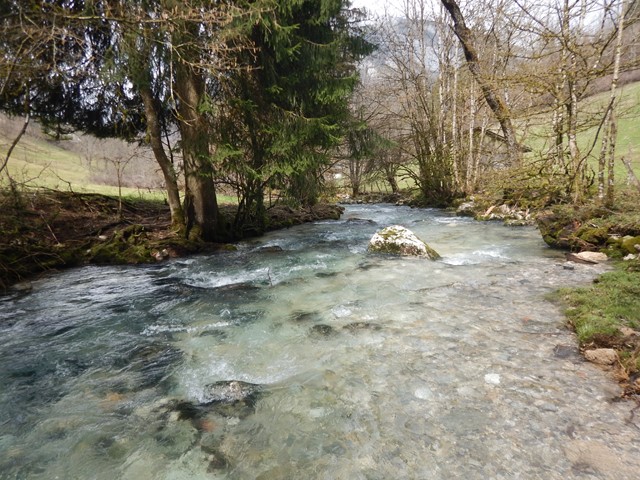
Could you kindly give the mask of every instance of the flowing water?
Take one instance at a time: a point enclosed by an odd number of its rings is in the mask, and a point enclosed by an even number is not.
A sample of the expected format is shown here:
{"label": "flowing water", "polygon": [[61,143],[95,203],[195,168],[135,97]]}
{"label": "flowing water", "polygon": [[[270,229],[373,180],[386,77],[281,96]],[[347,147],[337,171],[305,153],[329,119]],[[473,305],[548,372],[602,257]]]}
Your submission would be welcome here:
{"label": "flowing water", "polygon": [[[453,217],[442,212],[380,205],[348,207],[342,220],[303,225],[240,244],[237,251],[183,259],[149,267],[88,267],[56,274],[34,283],[33,292],[0,300],[0,479],[63,479],[502,479],[640,478],[640,434],[630,402],[611,402],[619,389],[607,374],[582,361],[558,307],[545,300],[545,295],[559,287],[589,282],[602,269],[583,265],[566,265],[561,255],[546,248],[534,228],[512,228]],[[443,255],[440,261],[367,255],[367,241],[378,228],[398,223],[408,227]]]}

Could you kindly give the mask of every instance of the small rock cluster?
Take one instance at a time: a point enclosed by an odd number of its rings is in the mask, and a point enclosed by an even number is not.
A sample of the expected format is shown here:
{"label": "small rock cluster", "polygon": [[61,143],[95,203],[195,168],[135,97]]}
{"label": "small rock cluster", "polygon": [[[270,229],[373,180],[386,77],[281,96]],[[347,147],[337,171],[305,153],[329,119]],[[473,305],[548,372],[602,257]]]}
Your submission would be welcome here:
{"label": "small rock cluster", "polygon": [[622,237],[617,236],[611,236],[611,241],[617,244],[618,248],[626,255],[622,258],[628,261],[638,259],[640,258],[640,236],[635,236],[627,235]]}
{"label": "small rock cluster", "polygon": [[457,216],[470,216],[482,221],[493,220],[503,221],[505,224],[513,226],[532,225],[534,220],[529,210],[525,210],[521,209],[516,206],[511,206],[507,204],[493,205],[487,209],[483,209],[472,200],[469,200],[459,205],[456,211]]}
{"label": "small rock cluster", "polygon": [[575,251],[601,251],[611,257],[633,260],[640,258],[640,229],[632,222],[625,222],[604,217],[601,211],[588,211],[584,212],[572,209],[557,207],[556,208],[541,212],[537,216],[537,225],[544,240],[550,247]]}

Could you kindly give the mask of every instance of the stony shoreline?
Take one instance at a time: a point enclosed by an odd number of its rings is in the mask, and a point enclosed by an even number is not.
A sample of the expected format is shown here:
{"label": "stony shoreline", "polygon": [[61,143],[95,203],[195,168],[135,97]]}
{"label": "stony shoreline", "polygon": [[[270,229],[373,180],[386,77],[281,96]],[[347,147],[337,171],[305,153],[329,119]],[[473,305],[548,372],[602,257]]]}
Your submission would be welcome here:
{"label": "stony shoreline", "polygon": [[[3,234],[0,238],[0,292],[30,289],[29,279],[48,271],[89,264],[132,264],[151,263],[194,254],[235,249],[233,244],[208,243],[188,241],[171,231],[168,207],[160,203],[128,200],[123,204],[122,215],[118,218],[118,200],[112,197],[64,192],[42,192],[28,196],[24,204],[12,210],[22,214],[11,217],[12,208],[4,208],[0,220]],[[623,271],[640,262],[634,251],[640,251],[640,224],[614,217],[593,219],[593,210],[561,206],[537,214],[505,204],[487,206],[473,200],[462,202],[457,209],[457,215],[471,216],[481,221],[501,221],[510,226],[537,224],[543,238],[551,247],[590,255],[596,251],[606,252],[609,257],[620,259],[627,255],[627,265],[614,267]],[[612,328],[608,323],[606,332],[596,330],[590,335],[580,339],[581,350],[587,359],[611,371],[622,384],[626,396],[640,394],[640,328],[634,322],[623,318]],[[335,204],[320,204],[310,208],[297,210],[286,206],[269,208],[267,230],[275,230],[322,219],[339,219],[345,208]],[[340,199],[341,203],[389,203],[412,206],[409,197],[395,194],[378,194],[356,199]],[[562,292],[557,299],[574,310],[580,290]],[[590,260],[581,260],[580,253],[568,253],[568,260],[586,263],[597,263]],[[235,212],[235,206],[223,206],[222,215],[230,219]],[[592,287],[594,298],[601,286],[598,278]],[[635,302],[640,311],[639,297],[632,292],[630,302]],[[570,325],[579,329],[580,319],[570,318]]]}

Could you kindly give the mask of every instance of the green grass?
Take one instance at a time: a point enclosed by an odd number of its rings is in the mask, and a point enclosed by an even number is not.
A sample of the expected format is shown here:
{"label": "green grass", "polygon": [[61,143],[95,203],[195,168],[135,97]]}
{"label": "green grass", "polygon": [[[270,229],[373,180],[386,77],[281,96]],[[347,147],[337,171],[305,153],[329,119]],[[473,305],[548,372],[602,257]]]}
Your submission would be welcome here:
{"label": "green grass", "polygon": [[[14,149],[7,165],[8,172],[14,180],[28,188],[44,188],[82,193],[96,193],[113,196],[118,196],[118,186],[99,184],[91,182],[89,172],[80,154],[64,149],[64,142],[60,144],[28,135],[24,135]],[[161,199],[165,197],[164,192],[157,190],[126,188],[122,187],[123,196],[139,198]],[[0,134],[0,157],[5,158],[11,140]],[[0,182],[7,182],[4,176]]]}
{"label": "green grass", "polygon": [[588,344],[596,340],[598,336],[619,336],[620,327],[627,327],[640,330],[640,272],[618,266],[614,271],[603,274],[594,284],[587,287],[572,289],[561,289],[557,294],[570,306],[565,313],[575,330],[582,345]]}
{"label": "green grass", "polygon": [[[629,262],[619,262],[613,271],[602,275],[590,286],[579,288],[568,288],[560,290],[553,296],[569,306],[565,313],[570,323],[574,328],[581,346],[588,348],[597,347],[614,348],[618,353],[622,372],[620,379],[624,385],[625,380],[640,372],[640,338],[623,331],[625,327],[636,331],[640,330],[640,259]],[[626,394],[640,394],[640,386],[631,382],[625,386]]]}
{"label": "green grass", "polygon": [[[13,179],[27,188],[43,188],[80,193],[96,193],[111,196],[118,196],[118,185],[108,185],[96,183],[90,180],[90,173],[81,155],[64,148],[65,142],[57,143],[26,134],[21,139],[14,149],[7,165],[7,170]],[[162,190],[128,188],[123,186],[122,191],[123,198],[158,200],[166,200],[166,192]],[[12,139],[0,132],[0,158],[4,159]],[[218,194],[218,204],[237,204],[237,197]],[[0,179],[0,187],[5,186],[7,181],[6,176],[2,175]]]}
{"label": "green grass", "polygon": [[[627,170],[619,159],[623,157],[631,161],[635,173],[640,177],[640,130],[638,126],[640,119],[640,82],[622,86],[619,93],[619,101],[617,107],[617,129],[616,156],[618,160],[616,164],[615,175],[618,183],[626,182]],[[610,93],[606,92],[585,100],[588,110],[604,111],[610,100]],[[597,132],[597,126],[580,133],[578,138],[581,149],[585,150],[590,147]],[[600,152],[600,136],[593,151],[593,155],[598,156]],[[597,170],[597,165],[594,160],[592,167]]]}
{"label": "green grass", "polygon": [[[636,176],[640,177],[640,130],[638,126],[640,122],[640,81],[621,87],[618,94],[617,117],[617,124],[618,132],[616,146],[616,161],[614,174],[617,184],[626,184],[628,173],[626,168],[620,160],[621,156],[630,160]],[[533,124],[538,125],[530,129],[530,135],[525,139],[525,143],[533,149],[532,158],[549,148],[549,143],[552,139],[550,127],[550,114],[533,118]],[[580,105],[579,115],[582,120],[604,111],[610,100],[610,92],[606,91],[583,100]],[[595,125],[578,133],[578,143],[580,151],[584,154],[591,149],[599,126]],[[595,146],[591,152],[589,164],[592,169],[597,172],[598,167],[597,160],[600,154],[600,136],[595,141]]]}
{"label": "green grass", "polygon": [[[83,164],[80,156],[64,149],[54,143],[39,139],[25,134],[16,146],[8,163],[7,167],[10,174],[16,181],[26,183],[31,186],[65,189],[69,184],[78,189],[82,186],[88,185],[88,173]],[[0,154],[4,158],[7,152],[10,140],[3,136],[0,140]]]}

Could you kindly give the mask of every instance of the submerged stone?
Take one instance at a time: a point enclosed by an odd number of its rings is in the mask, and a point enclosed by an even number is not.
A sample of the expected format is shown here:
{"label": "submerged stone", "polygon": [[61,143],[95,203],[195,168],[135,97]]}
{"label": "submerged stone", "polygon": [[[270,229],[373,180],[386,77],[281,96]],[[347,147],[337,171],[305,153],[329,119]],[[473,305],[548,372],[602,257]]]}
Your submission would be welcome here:
{"label": "submerged stone", "polygon": [[214,288],[215,292],[251,292],[255,291],[260,290],[260,286],[259,286],[252,282],[248,281],[246,282],[241,282],[222,285]]}
{"label": "submerged stone", "polygon": [[221,340],[226,339],[228,336],[227,332],[223,330],[219,329],[214,329],[210,330],[205,330],[197,336],[202,337],[214,337]]}
{"label": "submerged stone", "polygon": [[310,334],[315,337],[331,337],[337,335],[337,331],[332,327],[328,325],[324,324],[319,324],[313,326],[310,331]]}
{"label": "submerged stone", "polygon": [[173,407],[173,411],[178,413],[177,420],[185,420],[192,421],[197,419],[203,415],[203,409],[192,403],[187,401],[178,401]]}
{"label": "submerged stone", "polygon": [[377,223],[373,220],[369,219],[364,219],[356,217],[346,218],[346,223],[353,224],[370,225],[374,225]]}
{"label": "submerged stone", "polygon": [[195,429],[203,433],[209,432],[216,427],[211,418],[211,414],[223,417],[244,419],[255,412],[255,405],[262,392],[262,385],[233,380],[216,382],[205,387],[202,398],[200,402],[178,399],[170,400],[165,404],[160,405],[153,411],[162,412],[161,416],[166,420],[181,421],[189,421]]}
{"label": "submerged stone", "polygon": [[320,316],[320,312],[313,312],[295,311],[289,315],[289,320],[298,323],[300,323],[319,320]]}
{"label": "submerged stone", "polygon": [[554,352],[554,357],[564,359],[569,358],[577,354],[578,349],[574,346],[570,345],[559,344],[554,347],[553,353]]}
{"label": "submerged stone", "polygon": [[261,385],[241,381],[234,380],[230,381],[221,381],[206,385],[201,404],[205,405],[217,402],[226,403],[231,403],[240,401],[244,401],[248,403],[253,403],[255,396],[261,389]]}
{"label": "submerged stone", "polygon": [[224,417],[236,418],[243,419],[251,415],[255,412],[255,405],[259,398],[262,392],[262,386],[257,384],[233,380],[216,382],[205,386],[204,399],[199,406]]}
{"label": "submerged stone", "polygon": [[284,251],[283,248],[277,245],[271,245],[269,246],[263,246],[256,249],[255,252],[260,253],[279,253]]}
{"label": "submerged stone", "polygon": [[383,328],[378,324],[370,322],[354,322],[346,325],[343,328],[348,331],[352,332],[363,331],[361,330],[377,331]]}
{"label": "submerged stone", "polygon": [[201,449],[207,456],[208,465],[207,472],[209,473],[213,473],[219,470],[223,470],[229,467],[229,462],[225,455],[218,449],[210,446],[201,445]]}
{"label": "submerged stone", "polygon": [[390,254],[395,255],[425,257],[432,260],[440,259],[439,254],[416,236],[413,232],[399,225],[394,225],[385,228],[375,233],[369,242],[368,251],[374,253]]}
{"label": "submerged stone", "polygon": [[183,353],[181,350],[167,343],[152,343],[139,346],[130,351],[127,355],[115,360],[113,367],[141,373],[136,383],[135,390],[141,390],[157,386],[167,379],[170,369],[182,359]]}

